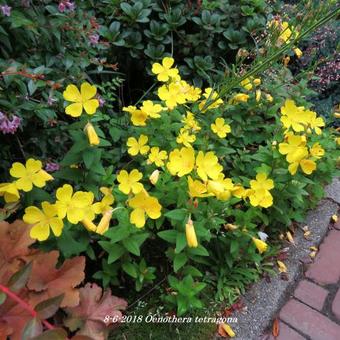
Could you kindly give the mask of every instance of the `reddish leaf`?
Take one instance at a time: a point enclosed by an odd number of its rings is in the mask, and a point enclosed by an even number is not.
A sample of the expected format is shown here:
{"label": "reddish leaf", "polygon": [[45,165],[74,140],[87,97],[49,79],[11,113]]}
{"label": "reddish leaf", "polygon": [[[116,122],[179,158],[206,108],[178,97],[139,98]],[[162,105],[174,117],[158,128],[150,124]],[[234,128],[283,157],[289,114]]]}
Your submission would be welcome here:
{"label": "reddish leaf", "polygon": [[60,304],[64,297],[64,295],[62,294],[47,300],[40,302],[37,306],[36,304],[35,310],[37,313],[40,319],[48,319],[51,317],[56,313],[59,308]]}
{"label": "reddish leaf", "polygon": [[40,320],[37,318],[33,318],[27,322],[23,330],[22,335],[22,339],[30,339],[41,334],[43,330],[42,324]]}
{"label": "reddish leaf", "polygon": [[[65,321],[65,325],[73,331],[78,328],[80,328],[76,335],[84,335],[99,340],[105,340],[109,330],[109,325],[113,323],[115,317],[118,321],[122,316],[121,310],[125,310],[127,306],[127,302],[120,298],[111,295],[111,290],[106,290],[102,295],[102,289],[95,284],[87,283],[84,287],[79,289],[80,293],[80,304],[76,307],[66,309],[68,316],[67,320]],[[104,320],[106,316],[110,316],[110,321],[106,323]]]}
{"label": "reddish leaf", "polygon": [[51,330],[46,331],[43,333],[42,334],[30,339],[31,340],[64,340],[67,338],[67,334],[64,329],[60,328],[56,328]]}
{"label": "reddish leaf", "polygon": [[34,306],[39,303],[50,298],[55,297],[61,294],[64,294],[64,298],[61,303],[61,307],[73,307],[79,305],[79,290],[74,288],[79,285],[83,280],[85,276],[84,272],[85,266],[85,257],[79,256],[65,261],[62,266],[58,269],[55,268],[57,264],[59,253],[58,251],[52,251],[48,253],[42,253],[36,256],[33,262],[32,273],[27,286],[31,290],[29,299],[30,304]]}
{"label": "reddish leaf", "polygon": [[273,323],[272,329],[272,333],[274,337],[277,337],[279,334],[279,322],[277,318],[276,318]]}

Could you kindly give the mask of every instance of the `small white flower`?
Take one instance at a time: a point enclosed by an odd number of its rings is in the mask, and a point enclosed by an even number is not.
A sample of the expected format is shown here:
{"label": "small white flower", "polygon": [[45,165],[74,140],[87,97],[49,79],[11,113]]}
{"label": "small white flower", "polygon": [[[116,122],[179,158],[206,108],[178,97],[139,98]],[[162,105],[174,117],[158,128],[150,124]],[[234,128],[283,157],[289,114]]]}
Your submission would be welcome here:
{"label": "small white flower", "polygon": [[259,237],[262,241],[266,241],[268,237],[269,236],[265,233],[260,231],[259,233],[258,231],[258,235]]}

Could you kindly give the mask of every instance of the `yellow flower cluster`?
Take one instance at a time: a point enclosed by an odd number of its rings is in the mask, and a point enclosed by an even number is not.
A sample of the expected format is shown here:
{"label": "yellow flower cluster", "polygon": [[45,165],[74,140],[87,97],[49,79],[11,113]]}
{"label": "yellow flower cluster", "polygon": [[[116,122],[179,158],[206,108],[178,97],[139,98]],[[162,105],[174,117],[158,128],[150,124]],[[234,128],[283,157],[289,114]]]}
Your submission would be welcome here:
{"label": "yellow flower cluster", "polygon": [[47,181],[53,180],[53,177],[44,170],[42,169],[42,165],[41,161],[31,158],[26,161],[25,165],[19,162],[13,163],[10,169],[10,175],[15,178],[17,178],[16,180],[9,183],[0,183],[0,196],[4,197],[5,202],[10,203],[16,202],[20,200],[20,195],[19,190],[26,192],[32,191],[34,185],[35,187],[41,188],[45,186]]}
{"label": "yellow flower cluster", "polygon": [[319,143],[314,143],[311,148],[307,146],[307,135],[312,133],[313,130],[317,136],[323,133],[321,129],[325,124],[322,118],[317,116],[315,112],[307,110],[303,107],[298,107],[293,100],[287,99],[281,109],[281,121],[286,130],[285,131],[285,140],[279,144],[279,151],[281,154],[286,156],[286,159],[289,164],[288,170],[292,175],[296,174],[299,167],[306,174],[311,174],[316,168],[316,161],[324,155],[324,150]]}
{"label": "yellow flower cluster", "polygon": [[[103,195],[102,201],[94,203],[94,194],[91,192],[78,191],[74,192],[73,186],[65,184],[56,190],[56,196],[57,199],[55,203],[43,202],[41,205],[42,209],[32,206],[26,208],[23,218],[24,222],[33,225],[30,232],[31,237],[43,241],[49,237],[51,229],[55,236],[60,236],[64,225],[63,219],[66,218],[70,223],[75,224],[80,222],[89,230],[97,233],[102,234],[108,229],[113,210],[111,206],[114,202],[114,198],[110,189],[105,187],[100,188]],[[104,215],[97,226],[92,222],[98,214]]]}

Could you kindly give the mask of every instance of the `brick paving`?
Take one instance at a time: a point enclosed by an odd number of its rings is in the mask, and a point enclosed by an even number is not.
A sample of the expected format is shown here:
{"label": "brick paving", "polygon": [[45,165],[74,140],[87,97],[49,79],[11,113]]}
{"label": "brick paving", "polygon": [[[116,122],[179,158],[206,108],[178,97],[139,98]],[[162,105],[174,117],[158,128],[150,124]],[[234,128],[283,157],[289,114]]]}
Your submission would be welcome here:
{"label": "brick paving", "polygon": [[340,340],[340,218],[326,236],[319,248],[319,251],[313,263],[308,266],[304,276],[298,284],[290,298],[282,308],[278,315],[279,321],[279,335],[275,338],[271,335],[270,340],[301,340],[305,339],[312,340]]}

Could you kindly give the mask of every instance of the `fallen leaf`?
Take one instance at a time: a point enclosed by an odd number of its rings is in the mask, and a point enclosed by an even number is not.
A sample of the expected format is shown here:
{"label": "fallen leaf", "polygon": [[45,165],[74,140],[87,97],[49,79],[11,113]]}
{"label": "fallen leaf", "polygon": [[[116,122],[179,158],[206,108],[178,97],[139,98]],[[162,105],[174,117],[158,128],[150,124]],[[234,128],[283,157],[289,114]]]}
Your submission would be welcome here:
{"label": "fallen leaf", "polygon": [[60,268],[56,269],[59,253],[58,251],[51,251],[51,252],[38,254],[33,262],[32,270],[32,274],[28,282],[27,286],[31,291],[29,297],[29,301],[32,307],[45,300],[64,294],[64,297],[60,305],[62,307],[73,307],[79,305],[79,290],[75,288],[77,286],[83,281],[85,276],[84,272],[85,266],[85,257],[80,256],[65,260],[65,261]]}
{"label": "fallen leaf", "polygon": [[333,214],[331,218],[332,222],[336,223],[338,221],[338,217],[335,213],[334,216]]}
{"label": "fallen leaf", "polygon": [[273,323],[272,330],[272,334],[275,338],[276,337],[279,335],[279,322],[277,318],[276,318]]}
{"label": "fallen leaf", "polygon": [[314,246],[310,246],[309,249],[313,251],[317,251],[318,249],[318,248]]}
{"label": "fallen leaf", "polygon": [[292,235],[290,231],[288,231],[286,232],[286,236],[288,240],[288,241],[294,245],[295,245],[295,242]]}
{"label": "fallen leaf", "polygon": [[311,231],[307,231],[305,232],[304,233],[304,238],[308,240],[308,237],[311,235]]}
{"label": "fallen leaf", "polygon": [[316,251],[312,251],[309,255],[311,258],[315,258],[316,254]]}
{"label": "fallen leaf", "polygon": [[309,228],[307,225],[302,228],[304,232],[306,232],[310,229]]}
{"label": "fallen leaf", "polygon": [[[122,316],[122,310],[125,310],[127,306],[127,302],[123,299],[111,295],[111,290],[106,290],[102,295],[102,288],[95,284],[87,283],[84,287],[79,289],[80,297],[80,302],[78,306],[65,309],[69,317],[65,320],[65,324],[72,332],[79,328],[81,329],[75,335],[82,335],[90,337],[97,340],[105,340],[111,327],[107,327],[114,324],[114,319],[119,321]],[[107,316],[111,317],[110,318],[109,322],[105,323],[104,319]]]}
{"label": "fallen leaf", "polygon": [[235,333],[229,325],[225,323],[222,323],[218,325],[218,334],[223,337],[227,338],[228,337],[233,338],[231,337],[235,337],[236,334]]}
{"label": "fallen leaf", "polygon": [[278,260],[277,262],[279,271],[281,273],[285,273],[287,272],[287,268],[285,264],[281,261]]}

